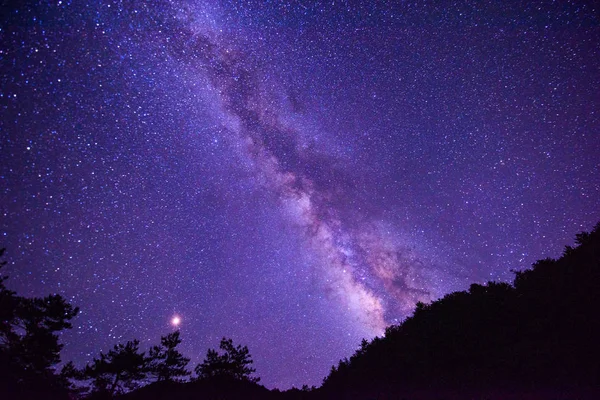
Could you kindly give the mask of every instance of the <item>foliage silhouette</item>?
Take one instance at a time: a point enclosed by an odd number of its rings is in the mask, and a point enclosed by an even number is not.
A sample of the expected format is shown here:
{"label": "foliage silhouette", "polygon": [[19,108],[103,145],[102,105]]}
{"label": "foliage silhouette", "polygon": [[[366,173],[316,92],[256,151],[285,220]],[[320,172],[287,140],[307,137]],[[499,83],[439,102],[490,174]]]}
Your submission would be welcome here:
{"label": "foliage silhouette", "polygon": [[247,346],[234,346],[232,339],[223,338],[220,343],[220,348],[224,354],[220,354],[215,350],[209,349],[206,357],[202,364],[200,364],[194,369],[199,379],[230,378],[236,380],[243,380],[255,383],[259,382],[260,378],[251,376],[256,370],[250,366],[253,362],[250,356]]}
{"label": "foliage silhouette", "polygon": [[515,272],[514,285],[489,281],[486,285],[472,284],[468,291],[452,293],[430,304],[418,303],[413,315],[399,325],[389,327],[383,338],[376,338],[369,343],[363,342],[360,349],[348,360],[342,360],[323,381],[322,393],[336,393],[336,397],[361,398],[367,395],[387,393],[412,393],[427,388],[435,396],[447,397],[443,393],[489,393],[500,391],[519,392],[553,390],[596,390],[597,378],[600,374],[600,348],[596,339],[600,336],[600,320],[597,315],[600,304],[600,223],[591,232],[578,234],[576,238],[577,247],[567,247],[559,260],[547,259],[536,262],[530,270]]}
{"label": "foliage silhouette", "polygon": [[139,340],[128,341],[126,344],[116,344],[107,354],[101,353],[99,358],[94,358],[91,364],[88,364],[79,374],[75,374],[75,377],[81,379],[89,379],[92,381],[93,391],[96,397],[111,397],[117,394],[125,393],[126,391],[136,389],[146,377],[149,369],[147,359],[144,352],[139,352]]}
{"label": "foliage silhouette", "polygon": [[[5,286],[6,276],[0,276],[0,387],[4,393],[9,393],[19,397],[35,396],[34,391],[46,391],[46,398],[52,393],[59,397],[63,395],[66,381],[55,374],[54,368],[60,361],[60,352],[63,346],[59,343],[58,332],[71,328],[70,320],[76,316],[79,309],[70,305],[61,295],[52,295],[42,298],[27,298],[19,296]],[[4,255],[5,249],[0,249],[0,257]],[[1,261],[0,268],[4,266],[7,262]]]}
{"label": "foliage silhouette", "polygon": [[[567,246],[559,259],[546,259],[535,262],[530,270],[516,271],[513,284],[493,282],[471,285],[468,290],[451,293],[429,304],[418,303],[413,314],[400,324],[388,327],[383,337],[363,341],[356,353],[334,365],[320,388],[291,389],[287,391],[269,390],[259,385],[247,346],[233,345],[233,340],[224,338],[220,341],[220,351],[209,349],[204,361],[195,368],[198,379],[185,383],[187,359],[176,348],[181,342],[179,331],[163,336],[160,344],[150,348],[147,358],[139,349],[138,340],[117,345],[80,371],[68,362],[59,376],[52,370],[59,360],[60,345],[56,333],[71,326],[69,322],[78,312],[60,296],[28,299],[18,296],[4,286],[6,277],[0,277],[0,391],[5,398],[36,398],[33,392],[24,390],[25,386],[37,385],[46,398],[64,398],[68,379],[91,380],[93,385],[92,398],[120,396],[127,399],[301,399],[405,398],[409,399],[510,398],[600,398],[597,381],[600,374],[600,320],[597,316],[600,305],[600,223],[591,232],[576,234],[576,247]],[[138,390],[132,390],[152,379],[157,381]]]}
{"label": "foliage silhouette", "polygon": [[156,377],[157,381],[176,381],[186,377],[192,374],[184,368],[189,363],[190,359],[183,356],[176,348],[181,343],[180,332],[176,331],[165,336],[162,336],[160,345],[154,346],[149,350],[149,372]]}

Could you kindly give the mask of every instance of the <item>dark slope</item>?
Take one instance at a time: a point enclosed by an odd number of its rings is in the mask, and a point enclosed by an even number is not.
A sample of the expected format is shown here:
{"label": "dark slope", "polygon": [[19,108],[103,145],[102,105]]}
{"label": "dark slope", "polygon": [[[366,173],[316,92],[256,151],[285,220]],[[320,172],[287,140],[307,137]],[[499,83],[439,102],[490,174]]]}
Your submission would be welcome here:
{"label": "dark slope", "polygon": [[568,246],[558,260],[547,259],[536,262],[531,270],[517,272],[513,285],[491,282],[486,285],[472,285],[468,291],[452,293],[431,304],[418,304],[414,314],[400,325],[388,328],[384,337],[366,343],[348,360],[344,360],[332,371],[319,391],[324,397],[349,398],[448,398],[468,395],[504,398],[592,397],[599,394],[598,386],[600,367],[600,223],[592,232],[577,234],[575,249]]}
{"label": "dark slope", "polygon": [[138,390],[121,397],[122,399],[131,400],[193,400],[191,399],[215,400],[301,400],[309,398],[310,393],[296,389],[289,390],[285,392],[280,392],[276,390],[272,391],[257,383],[243,380],[223,379],[216,378],[209,380],[184,383],[160,382],[146,386]]}
{"label": "dark slope", "polygon": [[255,383],[235,381],[210,381],[181,384],[152,384],[124,397],[130,399],[380,399],[591,399],[600,398],[598,379],[600,375],[600,317],[600,223],[592,232],[577,235],[575,248],[567,247],[559,260],[544,259],[534,264],[532,269],[516,273],[513,284],[489,282],[485,285],[472,284],[468,291],[452,293],[431,304],[418,304],[413,316],[397,326],[388,327],[384,337],[366,343],[348,360],[344,360],[329,374],[321,388],[310,392],[295,390],[285,392],[271,391]]}
{"label": "dark slope", "polygon": [[[120,397],[130,400],[223,399],[277,399],[281,400],[364,399],[600,399],[600,228],[599,223],[592,232],[577,234],[575,248],[567,247],[559,260],[545,259],[534,264],[532,269],[516,273],[513,285],[491,282],[485,285],[472,284],[468,291],[452,293],[430,304],[418,304],[414,314],[400,325],[389,327],[384,337],[364,342],[359,350],[348,360],[343,360],[329,375],[320,389],[310,391],[292,390],[284,392],[269,390],[255,382],[220,377],[185,383],[153,383]],[[0,390],[0,398],[67,398],[63,384],[58,391],[39,383],[18,385],[26,377],[20,369],[11,369],[9,353],[3,350],[0,359],[4,377]],[[4,306],[14,293],[3,291]]]}
{"label": "dark slope", "polygon": [[252,382],[229,380],[224,379],[222,380],[214,380],[210,382],[203,381],[184,383],[159,382],[146,386],[121,398],[131,400],[170,400],[179,399],[183,400],[194,399],[268,399],[270,394],[269,390],[262,386]]}

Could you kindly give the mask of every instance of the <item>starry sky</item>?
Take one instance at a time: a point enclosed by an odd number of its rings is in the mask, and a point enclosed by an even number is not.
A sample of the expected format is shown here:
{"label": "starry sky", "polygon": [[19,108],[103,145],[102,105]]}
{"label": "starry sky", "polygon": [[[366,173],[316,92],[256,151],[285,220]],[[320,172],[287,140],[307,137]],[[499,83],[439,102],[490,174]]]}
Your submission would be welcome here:
{"label": "starry sky", "polygon": [[60,293],[83,310],[63,337],[63,358],[81,365],[116,343],[138,338],[145,347],[174,329],[173,318],[179,317],[183,352],[192,358],[192,367],[225,336],[248,346],[263,384],[271,388],[319,384],[334,362],[351,355],[363,338],[372,338],[410,314],[416,301],[430,301],[475,282],[512,279],[511,269],[527,268],[536,259],[558,256],[578,231],[589,230],[600,218],[600,10],[587,2],[405,1],[92,1],[50,1],[6,3],[0,12],[0,247],[6,247],[8,286],[27,296]]}

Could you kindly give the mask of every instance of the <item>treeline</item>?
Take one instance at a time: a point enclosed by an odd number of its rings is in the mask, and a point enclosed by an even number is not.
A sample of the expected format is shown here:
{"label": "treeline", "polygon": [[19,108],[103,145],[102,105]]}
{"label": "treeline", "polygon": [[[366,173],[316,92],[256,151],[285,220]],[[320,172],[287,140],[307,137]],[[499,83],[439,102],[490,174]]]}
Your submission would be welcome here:
{"label": "treeline", "polygon": [[[86,397],[92,399],[110,399],[154,383],[165,384],[181,383],[188,380],[196,382],[240,383],[256,385],[260,378],[254,376],[253,362],[246,346],[234,345],[232,340],[223,338],[220,343],[220,351],[209,349],[204,361],[194,368],[195,376],[187,367],[190,359],[183,356],[176,348],[181,342],[179,330],[161,337],[160,343],[149,348],[148,352],[140,350],[138,339],[117,345],[105,353],[101,353],[83,368],[76,368],[72,362],[67,363],[60,371],[55,370],[60,361],[60,352],[63,346],[59,341],[58,332],[72,327],[71,320],[78,314],[79,309],[70,305],[61,295],[52,295],[42,298],[26,298],[18,295],[5,286],[6,276],[0,276],[0,399],[70,399],[74,397]],[[5,249],[0,249],[0,258],[4,253]],[[0,267],[6,265],[4,260]]]}
{"label": "treeline", "polygon": [[384,337],[363,342],[360,349],[351,357],[340,362],[325,380],[321,390],[338,398],[390,398],[394,394],[404,394],[410,398],[464,398],[465,394],[500,398],[530,396],[542,398],[600,398],[600,223],[592,232],[576,234],[576,248],[567,246],[559,260],[546,259],[536,262],[530,270],[516,272],[513,284],[490,282],[484,285],[474,284],[466,291],[452,293],[430,304],[418,303],[414,314],[399,325],[388,327]]}
{"label": "treeline", "polygon": [[235,346],[231,339],[223,338],[220,343],[220,351],[209,349],[205,360],[195,368],[195,376],[190,378],[193,373],[186,368],[191,359],[184,357],[176,348],[181,342],[180,333],[177,331],[162,337],[159,345],[152,346],[147,353],[139,350],[139,340],[130,341],[125,344],[118,344],[105,354],[103,353],[82,369],[78,369],[70,362],[62,369],[61,376],[71,382],[71,392],[88,393],[92,399],[108,399],[116,397],[152,383],[167,385],[172,389],[174,383],[183,383],[190,379],[194,381],[227,381],[256,383],[261,379],[253,376],[255,369],[251,367],[252,362],[247,346]]}
{"label": "treeline", "polygon": [[0,399],[70,399],[80,397],[103,399],[122,397],[128,399],[355,399],[572,398],[600,398],[600,317],[600,223],[590,232],[576,235],[576,247],[567,247],[559,259],[547,259],[536,262],[530,270],[516,272],[513,284],[490,282],[484,285],[474,284],[467,291],[455,292],[429,304],[418,303],[414,314],[398,325],[389,327],[383,337],[363,342],[355,354],[334,366],[321,387],[271,391],[258,384],[248,348],[223,338],[219,350],[209,349],[204,360],[191,371],[188,359],[176,349],[182,340],[178,331],[163,336],[159,343],[142,352],[136,340],[116,345],[106,353],[100,353],[90,364],[78,369],[70,362],[59,372],[54,369],[60,362],[59,331],[71,328],[70,322],[79,311],[58,294],[42,298],[24,298],[4,287],[5,277],[0,277]]}
{"label": "treeline", "polygon": [[[4,398],[33,398],[33,391],[46,394],[48,398],[63,398],[69,384],[67,379],[55,373],[54,366],[60,362],[60,351],[63,346],[59,343],[57,334],[62,330],[71,328],[70,320],[76,316],[79,310],[71,305],[61,296],[53,295],[42,298],[26,298],[18,295],[5,287],[6,276],[0,276],[0,392]],[[0,249],[0,258],[4,253],[4,249]],[[2,261],[0,267],[7,263]]]}

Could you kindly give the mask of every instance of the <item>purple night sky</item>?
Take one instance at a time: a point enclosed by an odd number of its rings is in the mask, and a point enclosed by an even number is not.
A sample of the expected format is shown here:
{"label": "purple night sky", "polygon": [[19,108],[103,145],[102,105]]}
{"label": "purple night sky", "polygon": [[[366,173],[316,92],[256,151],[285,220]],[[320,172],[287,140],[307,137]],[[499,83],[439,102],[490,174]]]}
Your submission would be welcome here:
{"label": "purple night sky", "polygon": [[477,282],[512,279],[511,269],[527,268],[536,259],[557,256],[578,232],[591,229],[600,219],[600,9],[584,2],[460,2],[230,1],[53,1],[3,8],[0,12],[0,155],[0,247],[6,247],[8,286],[25,296],[60,293],[83,310],[63,336],[63,358],[81,365],[116,343],[138,338],[145,347],[173,329],[172,317],[181,317],[182,349],[194,365],[225,336],[249,347],[258,374],[267,387],[317,385],[339,359],[351,355],[363,338],[372,338],[410,314],[416,301],[429,301]]}

